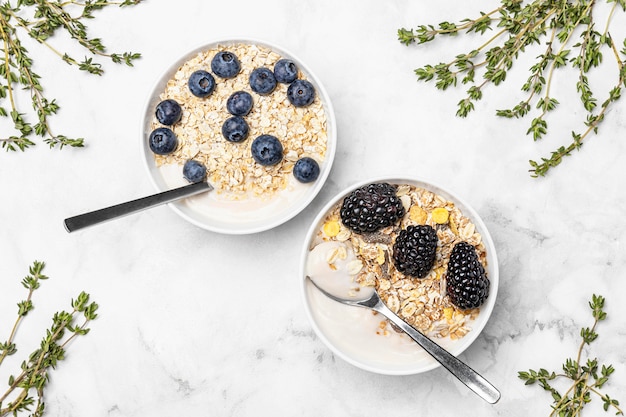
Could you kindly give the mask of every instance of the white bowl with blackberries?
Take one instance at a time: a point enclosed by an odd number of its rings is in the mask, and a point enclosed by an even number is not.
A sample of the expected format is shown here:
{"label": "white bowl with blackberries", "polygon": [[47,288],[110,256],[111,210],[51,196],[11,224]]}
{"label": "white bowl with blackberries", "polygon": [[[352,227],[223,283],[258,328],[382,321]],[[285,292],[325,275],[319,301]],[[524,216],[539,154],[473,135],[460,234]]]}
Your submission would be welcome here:
{"label": "white bowl with blackberries", "polygon": [[336,122],[330,98],[319,80],[303,62],[281,47],[263,41],[247,39],[233,39],[207,43],[193,49],[183,55],[166,70],[157,81],[147,102],[141,126],[141,150],[149,175],[157,190],[162,191],[205,180],[213,186],[212,191],[169,204],[172,209],[186,220],[207,230],[229,234],[249,234],[271,229],[289,220],[300,212],[315,198],[329,175],[336,150]]}
{"label": "white bowl with blackberries", "polygon": [[494,307],[499,283],[498,261],[494,244],[487,228],[476,211],[454,193],[427,180],[409,177],[377,177],[358,182],[341,191],[323,207],[312,223],[303,245],[300,271],[301,287],[306,313],[316,334],[337,356],[358,367],[376,373],[391,375],[419,374],[436,368],[441,365],[386,318],[367,309],[341,304],[326,296],[313,285],[311,281],[339,298],[357,299],[374,290],[388,307],[403,320],[455,355],[459,355],[474,342],[486,325]]}

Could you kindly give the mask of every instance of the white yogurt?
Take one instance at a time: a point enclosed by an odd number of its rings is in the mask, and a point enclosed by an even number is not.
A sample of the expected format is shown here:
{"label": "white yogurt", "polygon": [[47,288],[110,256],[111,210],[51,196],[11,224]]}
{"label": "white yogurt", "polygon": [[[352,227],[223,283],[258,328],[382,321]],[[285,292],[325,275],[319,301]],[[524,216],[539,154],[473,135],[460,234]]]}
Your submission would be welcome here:
{"label": "white yogurt", "polygon": [[355,275],[350,273],[350,265],[358,261],[352,249],[343,243],[335,241],[319,243],[309,254],[307,261],[307,275],[319,286],[329,293],[340,298],[348,298],[357,300],[368,298],[374,291],[374,287],[365,287],[354,281]]}
{"label": "white yogurt", "polygon": [[[263,219],[279,218],[290,212],[297,201],[305,199],[312,184],[303,184],[291,177],[287,187],[269,198],[264,198],[253,196],[246,196],[237,200],[215,190],[181,200],[181,205],[195,214],[211,221],[220,222],[224,224],[246,224],[263,221]],[[167,186],[171,188],[179,187],[190,184],[182,175],[182,166],[175,164],[167,164],[157,168]]]}
{"label": "white yogurt", "polygon": [[[341,304],[324,295],[309,282],[307,288],[309,302],[314,321],[330,343],[338,349],[337,353],[346,355],[345,359],[351,362],[355,360],[374,370],[384,369],[386,373],[393,372],[404,373],[411,368],[431,369],[439,365],[435,360],[404,333],[398,333],[385,323],[385,317],[369,309]],[[354,277],[348,273],[350,263],[357,259],[351,247],[340,242],[332,241],[318,244],[308,254],[306,264],[306,273],[319,286],[329,293],[342,298],[364,299],[370,296],[374,287],[364,287],[354,281]],[[340,247],[346,251],[346,257],[333,262],[333,268],[328,263],[329,256]],[[451,349],[454,343],[450,338],[441,338],[434,341],[447,349]]]}
{"label": "white yogurt", "polygon": [[[437,186],[420,180],[401,178],[380,177],[365,180],[342,191],[321,210],[308,231],[305,246],[302,250],[301,275],[305,309],[317,336],[331,349],[336,356],[362,369],[386,375],[408,375],[420,373],[436,368],[439,364],[415,342],[403,333],[398,333],[386,324],[386,318],[365,308],[345,305],[332,300],[319,291],[305,276],[315,270],[315,260],[311,255],[313,246],[320,243],[329,236],[325,232],[325,222],[338,219],[328,217],[349,193],[360,187],[372,183],[381,182],[418,187],[436,194],[453,203],[475,226],[477,231],[481,236],[486,250],[488,274],[490,281],[490,294],[477,317],[466,316],[463,325],[470,332],[459,338],[436,336],[445,333],[437,330],[439,324],[444,325],[449,319],[443,310],[440,322],[431,323],[431,333],[427,335],[435,342],[454,355],[458,355],[471,345],[484,327],[489,318],[494,306],[498,285],[498,263],[494,244],[486,227],[475,211],[452,193]],[[373,257],[373,253],[363,253],[369,259]],[[352,244],[349,240],[343,243],[351,248]],[[372,267],[367,271],[375,271]],[[456,312],[452,318],[456,320]]]}

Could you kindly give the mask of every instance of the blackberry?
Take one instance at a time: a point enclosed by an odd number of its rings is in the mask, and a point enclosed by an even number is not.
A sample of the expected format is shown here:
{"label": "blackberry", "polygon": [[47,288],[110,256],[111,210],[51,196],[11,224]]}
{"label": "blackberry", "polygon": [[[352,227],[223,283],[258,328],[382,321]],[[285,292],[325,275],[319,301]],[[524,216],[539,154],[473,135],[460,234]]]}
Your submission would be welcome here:
{"label": "blackberry", "polygon": [[382,228],[392,225],[405,214],[405,210],[400,199],[396,196],[396,188],[390,184],[386,183],[374,183],[358,188],[344,198],[340,212],[341,219],[344,225],[354,231],[360,233],[365,233],[374,232]]}
{"label": "blackberry", "polygon": [[484,268],[479,260],[475,247],[465,242],[459,242],[453,248],[449,260],[446,278],[446,291],[452,303],[459,308],[463,310],[476,308],[483,304],[489,294],[490,282],[486,275]]}
{"label": "blackberry", "polygon": [[412,226],[400,231],[393,246],[393,255],[394,265],[398,271],[406,275],[419,278],[423,278],[427,276],[431,270],[435,262],[436,250],[438,240],[436,232],[430,225],[422,225]]}

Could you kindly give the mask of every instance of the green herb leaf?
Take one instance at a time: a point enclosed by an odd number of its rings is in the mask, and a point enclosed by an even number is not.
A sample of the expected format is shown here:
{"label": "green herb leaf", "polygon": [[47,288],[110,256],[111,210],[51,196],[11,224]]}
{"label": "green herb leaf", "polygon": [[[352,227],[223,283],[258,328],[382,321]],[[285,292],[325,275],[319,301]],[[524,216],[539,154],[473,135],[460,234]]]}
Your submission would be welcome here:
{"label": "green herb leaf", "polygon": [[[596,134],[610,106],[621,98],[621,88],[626,85],[626,38],[621,43],[625,46],[620,52],[611,33],[611,28],[623,26],[623,21],[614,23],[616,10],[626,11],[626,0],[606,0],[611,6],[610,13],[599,13],[607,20],[598,26],[593,18],[598,4],[595,0],[563,1],[536,0],[531,2],[519,0],[500,0],[500,6],[487,13],[483,12],[476,18],[466,18],[457,23],[445,21],[438,24],[422,24],[413,29],[398,29],[398,40],[406,45],[430,42],[443,35],[450,36],[472,33],[487,36],[486,40],[466,54],[460,54],[448,62],[415,70],[418,80],[427,82],[434,81],[437,88],[444,90],[457,84],[457,79],[483,93],[489,85],[496,87],[506,82],[508,72],[524,53],[529,45],[544,45],[544,49],[529,69],[530,75],[520,88],[527,97],[511,108],[497,110],[495,115],[510,118],[520,118],[526,116],[533,108],[541,114],[533,117],[527,132],[535,141],[547,135],[548,127],[545,116],[559,104],[558,99],[552,96],[551,87],[560,70],[569,66],[578,72],[578,80],[575,86],[586,114],[580,132],[573,131],[571,143],[559,147],[547,157],[529,161],[531,177],[544,177],[550,169],[559,165],[564,157],[572,155],[573,151],[580,149],[583,141],[592,133]],[[591,69],[602,66],[606,60],[613,61],[619,72],[600,107],[590,85],[587,75]],[[457,116],[466,117],[474,108],[472,101],[478,100],[469,96],[457,104]],[[605,27],[601,33],[597,27]]]}
{"label": "green herb leaf", "polygon": [[[550,392],[552,400],[550,417],[557,416],[579,417],[582,413],[584,406],[592,401],[593,394],[603,400],[603,409],[607,412],[610,408],[618,415],[623,415],[623,412],[619,406],[619,402],[600,391],[609,380],[610,375],[616,370],[611,366],[599,365],[598,360],[589,358],[582,364],[581,359],[584,346],[597,338],[596,327],[599,321],[606,319],[606,312],[603,311],[605,299],[594,294],[589,302],[594,320],[592,327],[581,329],[582,340],[575,359],[567,358],[562,366],[563,373],[550,372],[545,369],[522,371],[518,371],[518,377],[524,381],[526,386],[537,383],[545,390]],[[569,380],[570,387],[562,394],[550,383],[557,379]]]}
{"label": "green herb leaf", "polygon": [[[58,366],[59,362],[65,359],[65,350],[70,341],[77,337],[86,335],[90,330],[87,326],[96,316],[97,304],[89,301],[90,295],[82,291],[77,298],[71,302],[72,311],[61,311],[54,314],[52,323],[41,340],[39,347],[29,354],[26,359],[21,362],[19,373],[10,376],[8,380],[8,389],[3,394],[0,390],[0,417],[17,417],[24,412],[33,417],[42,417],[45,409],[44,394],[49,372]],[[28,291],[27,298],[19,303],[18,315],[8,338],[5,342],[0,343],[0,366],[7,356],[15,354],[17,349],[14,341],[19,325],[28,312],[33,309],[32,295],[40,286],[40,280],[49,279],[43,272],[45,263],[36,261],[29,269],[29,275],[22,280],[22,284]],[[12,398],[10,402],[5,402],[8,398]]]}
{"label": "green herb leaf", "polygon": [[[0,137],[0,146],[8,151],[25,150],[35,145],[33,136],[40,136],[50,148],[79,147],[84,146],[84,138],[72,138],[51,132],[48,117],[57,113],[58,107],[54,100],[48,100],[44,94],[44,89],[40,82],[40,76],[33,71],[33,59],[31,54],[22,44],[21,40],[30,37],[49,49],[63,61],[83,71],[96,75],[103,75],[102,64],[95,59],[108,59],[115,63],[133,66],[133,61],[140,58],[140,54],[131,52],[117,53],[106,53],[106,47],[100,38],[90,38],[84,21],[93,18],[93,12],[112,5],[127,6],[139,4],[142,0],[128,0],[120,2],[106,0],[88,1],[77,1],[73,0],[62,2],[47,0],[36,1],[28,0],[17,0],[14,7],[11,1],[0,2],[0,52],[3,58],[0,62],[0,117],[11,117],[16,134]],[[66,32],[70,37],[90,54],[81,61],[70,55],[56,49],[52,44],[53,36],[58,31]],[[25,113],[18,109],[19,101],[16,96],[19,90],[27,90],[32,100],[32,110],[30,114]],[[29,119],[37,119],[35,123]]]}

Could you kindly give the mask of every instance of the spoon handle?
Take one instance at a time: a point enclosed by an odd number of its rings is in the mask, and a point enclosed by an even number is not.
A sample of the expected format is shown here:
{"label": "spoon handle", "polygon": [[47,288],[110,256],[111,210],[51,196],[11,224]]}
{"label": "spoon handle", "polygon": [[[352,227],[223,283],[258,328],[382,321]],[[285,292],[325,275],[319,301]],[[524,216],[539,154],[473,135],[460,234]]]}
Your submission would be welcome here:
{"label": "spoon handle", "polygon": [[79,215],[65,219],[64,222],[65,229],[70,232],[140,211],[156,206],[171,202],[186,197],[214,189],[208,182],[198,182],[145,197]]}
{"label": "spoon handle", "polygon": [[500,399],[501,394],[493,385],[466,364],[441,347],[426,336],[409,325],[401,319],[386,306],[381,300],[372,308],[385,316],[406,333],[464,384],[487,402],[494,404]]}

